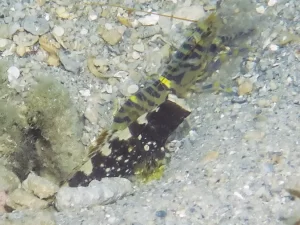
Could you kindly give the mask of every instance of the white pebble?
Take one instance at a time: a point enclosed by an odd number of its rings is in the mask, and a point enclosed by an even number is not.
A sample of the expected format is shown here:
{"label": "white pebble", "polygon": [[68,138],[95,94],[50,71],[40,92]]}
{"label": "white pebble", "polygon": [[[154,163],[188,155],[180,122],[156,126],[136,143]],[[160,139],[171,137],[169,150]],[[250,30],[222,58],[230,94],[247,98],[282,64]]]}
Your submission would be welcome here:
{"label": "white pebble", "polygon": [[8,74],[8,81],[11,82],[17,79],[18,79],[18,78],[20,75],[20,71],[17,67],[13,66],[12,66],[7,70]]}
{"label": "white pebble", "polygon": [[159,15],[157,15],[151,14],[153,15],[148,15],[142,18],[138,19],[138,20],[141,24],[145,26],[154,25],[158,23],[159,19]]}
{"label": "white pebble", "polygon": [[105,23],[105,28],[108,30],[114,29],[113,28],[112,24],[108,23]]}
{"label": "white pebble", "polygon": [[134,51],[132,54],[132,58],[135,59],[139,59],[140,58],[140,54],[138,52]]}
{"label": "white pebble", "polygon": [[277,51],[279,48],[279,46],[275,44],[271,44],[269,47],[270,50],[273,51]]}
{"label": "white pebble", "polygon": [[85,35],[89,32],[88,31],[86,28],[82,28],[80,32],[80,34]]}
{"label": "white pebble", "polygon": [[129,94],[133,94],[137,92],[139,88],[136,84],[131,84],[133,85],[128,86],[127,91]]}
{"label": "white pebble", "polygon": [[5,47],[8,43],[8,40],[6,39],[0,38],[0,49]]}
{"label": "white pebble", "polygon": [[268,6],[272,7],[273,6],[277,3],[277,0],[269,0],[268,2]]}
{"label": "white pebble", "polygon": [[264,6],[261,6],[256,8],[257,13],[263,14],[265,11],[265,10]]}
{"label": "white pebble", "polygon": [[128,76],[129,73],[125,71],[119,71],[113,75],[113,77],[118,78],[126,78],[124,77]]}
{"label": "white pebble", "polygon": [[64,33],[64,28],[60,26],[55,26],[53,30],[53,34],[59,37],[61,37]]}
{"label": "white pebble", "polygon": [[85,90],[80,90],[79,93],[84,97],[89,97],[91,94],[89,89],[83,89]]}
{"label": "white pebble", "polygon": [[96,20],[98,17],[95,13],[91,13],[89,16],[89,20],[92,21]]}

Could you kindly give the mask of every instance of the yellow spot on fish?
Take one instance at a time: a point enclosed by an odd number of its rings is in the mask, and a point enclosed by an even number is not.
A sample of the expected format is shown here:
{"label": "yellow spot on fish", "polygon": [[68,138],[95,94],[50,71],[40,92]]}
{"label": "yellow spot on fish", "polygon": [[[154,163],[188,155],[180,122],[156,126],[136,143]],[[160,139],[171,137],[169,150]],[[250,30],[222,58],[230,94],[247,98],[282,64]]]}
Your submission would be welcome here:
{"label": "yellow spot on fish", "polygon": [[168,79],[162,76],[159,77],[160,82],[166,86],[166,87],[170,89],[172,84],[172,82]]}
{"label": "yellow spot on fish", "polygon": [[129,99],[134,103],[138,104],[138,98],[136,96],[132,95],[132,97],[131,95]]}

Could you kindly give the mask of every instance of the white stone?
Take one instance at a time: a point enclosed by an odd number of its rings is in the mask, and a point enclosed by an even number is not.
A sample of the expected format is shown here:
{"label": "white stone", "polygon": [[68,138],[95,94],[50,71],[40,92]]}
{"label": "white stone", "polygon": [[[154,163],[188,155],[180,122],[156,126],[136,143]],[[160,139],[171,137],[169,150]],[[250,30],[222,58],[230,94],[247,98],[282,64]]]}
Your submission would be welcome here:
{"label": "white stone", "polygon": [[132,54],[132,58],[135,59],[139,59],[140,58],[140,54],[138,52],[134,51]]}
{"label": "white stone", "polygon": [[54,196],[54,195],[58,190],[58,186],[54,184],[48,180],[42,177],[38,176],[33,173],[30,173],[27,178],[27,179],[23,181],[22,186],[25,190],[27,190],[42,199],[48,198]]}
{"label": "white stone", "polygon": [[10,40],[6,39],[0,38],[0,50],[6,49],[4,48],[8,45],[9,41]]}
{"label": "white stone", "polygon": [[91,207],[97,205],[103,205],[112,203],[125,196],[131,194],[133,190],[131,182],[124,178],[112,177],[110,178],[104,178],[100,181],[94,180],[90,183],[88,187],[62,187],[58,192],[56,196],[56,200],[55,205],[59,211],[71,209],[79,209]]}
{"label": "white stone", "polygon": [[82,28],[80,32],[80,34],[85,35],[89,32],[88,31],[86,28]]}
{"label": "white stone", "polygon": [[17,67],[13,66],[12,66],[7,70],[8,74],[8,81],[11,82],[12,82],[18,79],[20,75],[20,71]]}
{"label": "white stone", "polygon": [[138,20],[141,24],[145,26],[154,25],[158,23],[159,19],[159,15],[151,14],[152,15],[148,15],[142,18],[139,18]]}
{"label": "white stone", "polygon": [[92,21],[96,20],[98,17],[96,13],[91,13],[89,16],[89,20]]}
{"label": "white stone", "polygon": [[64,28],[60,26],[55,26],[53,30],[53,34],[59,37],[63,36],[64,32]]}
{"label": "white stone", "polygon": [[89,89],[83,89],[85,90],[80,90],[79,93],[84,97],[89,97],[91,94]]}
{"label": "white stone", "polygon": [[98,113],[96,109],[94,107],[90,106],[88,107],[87,107],[85,112],[84,115],[92,124],[96,124],[98,120]]}
{"label": "white stone", "polygon": [[143,43],[142,42],[134,45],[133,44],[133,49],[138,52],[144,52],[145,48]]}
{"label": "white stone", "polygon": [[269,49],[272,51],[277,51],[279,48],[279,46],[275,44],[270,44]]}
{"label": "white stone", "polygon": [[277,0],[269,0],[268,2],[268,6],[272,7],[273,6],[277,3]]}
{"label": "white stone", "polygon": [[108,23],[105,23],[105,28],[108,30],[114,29],[113,28],[112,24]]}
{"label": "white stone", "polygon": [[127,92],[130,94],[132,94],[136,93],[139,89],[138,85],[134,84],[133,84],[129,86],[128,85]]}
{"label": "white stone", "polygon": [[265,11],[265,7],[264,6],[260,6],[256,8],[257,13],[263,14]]}

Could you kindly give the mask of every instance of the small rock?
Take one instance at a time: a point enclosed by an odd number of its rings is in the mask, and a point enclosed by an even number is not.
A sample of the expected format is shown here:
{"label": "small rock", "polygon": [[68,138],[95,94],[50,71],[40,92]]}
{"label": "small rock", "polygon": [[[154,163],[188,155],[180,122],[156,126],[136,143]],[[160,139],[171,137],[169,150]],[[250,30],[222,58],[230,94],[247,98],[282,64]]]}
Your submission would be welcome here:
{"label": "small rock", "polygon": [[251,131],[246,132],[245,136],[244,134],[244,139],[250,141],[259,141],[263,139],[265,135],[265,133],[261,131],[253,130]]}
{"label": "small rock", "polygon": [[0,51],[3,51],[7,48],[11,41],[8,39],[0,38]]}
{"label": "small rock", "polygon": [[18,188],[11,193],[9,194],[8,199],[6,202],[7,206],[8,206],[14,209],[43,209],[47,207],[48,207],[48,202],[40,199],[35,196],[32,194],[25,191],[24,189]]}
{"label": "small rock", "polygon": [[245,80],[244,82],[239,85],[238,90],[238,94],[241,95],[250,94],[252,92],[253,88],[253,84],[254,83],[250,82],[250,80]]}
{"label": "small rock", "polygon": [[70,55],[65,54],[64,51],[59,51],[58,55],[60,60],[60,61],[63,65],[66,70],[71,72],[75,74],[78,74],[80,70],[81,64],[77,61],[71,57],[70,56]]}
{"label": "small rock", "polygon": [[17,188],[20,184],[20,182],[18,178],[12,171],[8,170],[5,166],[0,164],[0,192],[10,192]]}
{"label": "small rock", "polygon": [[27,179],[23,181],[22,186],[24,189],[32,193],[42,199],[48,198],[54,196],[54,195],[58,190],[58,186],[54,184],[48,180],[42,177],[38,176],[33,173],[30,173],[27,178]]}
{"label": "small rock", "polygon": [[90,183],[88,187],[79,187],[75,188],[67,187],[62,187],[58,192],[56,196],[56,206],[59,211],[70,209],[80,209],[90,207],[96,205],[103,205],[112,203],[123,197],[128,195],[132,193],[132,185],[130,181],[124,178],[110,177],[112,178],[104,178],[100,181],[94,180]]}
{"label": "small rock", "polygon": [[138,52],[134,51],[132,54],[132,58],[135,59],[139,59],[140,58],[140,54]]}
{"label": "small rock", "polygon": [[279,48],[279,46],[275,44],[270,44],[269,49],[272,51],[277,51]]}
{"label": "small rock", "polygon": [[39,37],[26,32],[19,32],[19,33],[13,36],[13,40],[17,45],[26,47],[34,45],[39,39]]}
{"label": "small rock", "polygon": [[89,21],[93,21],[97,19],[98,17],[96,12],[92,11],[91,11],[88,16]]}
{"label": "small rock", "polygon": [[7,70],[8,76],[8,81],[11,82],[12,82],[18,79],[20,75],[20,71],[17,67],[13,66],[12,66]]}
{"label": "small rock", "polygon": [[158,23],[159,19],[159,15],[152,14],[150,15],[146,15],[145,17],[141,18],[138,19],[138,23],[139,21],[142,25],[147,26],[154,25]]}
{"label": "small rock", "polygon": [[64,28],[60,26],[55,26],[53,30],[53,34],[59,37],[63,36],[64,32]]}
{"label": "small rock", "polygon": [[80,90],[79,93],[84,97],[89,97],[91,94],[89,89],[83,89],[85,90]]}
{"label": "small rock", "polygon": [[98,120],[98,114],[97,110],[91,107],[87,107],[85,112],[84,115],[92,124],[96,124]]}
{"label": "small rock", "polygon": [[56,9],[56,13],[59,18],[66,19],[70,18],[71,16],[69,12],[67,12],[65,7],[59,7]]}
{"label": "small rock", "polygon": [[25,49],[29,47],[21,46],[17,46],[16,49],[17,56],[18,55],[22,57],[24,56],[27,50]]}
{"label": "small rock", "polygon": [[113,30],[105,30],[102,35],[102,37],[107,43],[111,45],[115,45],[121,40],[122,36],[123,35],[119,33],[116,29],[111,29]]}
{"label": "small rock", "polygon": [[6,202],[8,198],[8,196],[6,192],[4,191],[0,191],[0,214],[3,213],[7,212],[6,211],[5,208]]}
{"label": "small rock", "polygon": [[277,3],[277,0],[269,0],[268,2],[268,6],[272,7],[273,6]]}
{"label": "small rock", "polygon": [[129,94],[133,94],[137,92],[139,89],[138,85],[134,84],[130,85],[129,85],[127,89],[127,91]]}
{"label": "small rock", "polygon": [[51,225],[57,225],[53,212],[42,210],[44,211],[21,210],[23,211],[17,211],[7,214],[3,215],[3,217],[0,216],[0,225]]}
{"label": "small rock", "polygon": [[144,52],[145,48],[143,43],[141,42],[137,44],[135,44],[133,45],[133,49],[138,52]]}
{"label": "small rock", "polygon": [[80,34],[85,35],[89,32],[88,31],[86,28],[82,28],[80,32]]}
{"label": "small rock", "polygon": [[0,24],[0,38],[6,39],[10,38],[9,31],[9,25],[7,24]]}
{"label": "small rock", "polygon": [[167,216],[167,212],[164,210],[158,210],[160,211],[156,211],[155,215],[158,217],[163,218]]}
{"label": "small rock", "polygon": [[277,85],[274,80],[271,80],[270,83],[270,89],[272,90],[276,90],[277,89]]}
{"label": "small rock", "polygon": [[265,10],[264,6],[260,6],[256,8],[256,12],[262,14],[264,14]]}
{"label": "small rock", "polygon": [[269,100],[263,99],[259,99],[257,103],[258,106],[262,108],[269,107],[270,107],[271,103]]}
{"label": "small rock", "polygon": [[50,28],[50,27],[46,19],[42,18],[40,18],[33,16],[29,16],[25,18],[23,24],[23,28],[27,31],[33,34],[34,35],[42,35],[48,32]]}
{"label": "small rock", "polygon": [[215,151],[211,151],[207,153],[201,161],[203,163],[207,163],[213,161],[217,159],[219,155],[219,152]]}

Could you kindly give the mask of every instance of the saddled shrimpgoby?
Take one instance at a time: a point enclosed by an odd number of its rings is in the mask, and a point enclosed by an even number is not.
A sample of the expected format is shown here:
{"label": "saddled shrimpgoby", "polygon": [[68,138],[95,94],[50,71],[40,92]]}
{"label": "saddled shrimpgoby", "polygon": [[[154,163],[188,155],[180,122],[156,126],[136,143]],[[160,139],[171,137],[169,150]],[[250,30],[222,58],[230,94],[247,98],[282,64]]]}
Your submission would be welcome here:
{"label": "saddled shrimpgoby", "polygon": [[166,153],[165,144],[170,135],[182,122],[190,113],[190,110],[178,100],[186,95],[194,84],[198,81],[202,81],[207,77],[212,74],[213,70],[218,69],[224,58],[224,56],[232,54],[232,50],[228,52],[223,44],[224,39],[218,36],[218,28],[222,25],[222,21],[217,14],[213,13],[206,20],[197,22],[193,31],[186,39],[172,57],[170,62],[166,66],[161,75],[158,79],[147,85],[129,98],[121,107],[114,117],[111,129],[102,133],[91,148],[89,158],[82,167],[77,170],[68,181],[69,186],[86,186],[91,180],[95,179],[99,180],[104,177],[129,176],[135,174],[140,165],[149,165],[151,168],[157,166],[157,163],[164,158]]}

